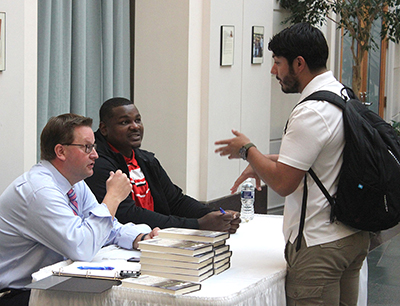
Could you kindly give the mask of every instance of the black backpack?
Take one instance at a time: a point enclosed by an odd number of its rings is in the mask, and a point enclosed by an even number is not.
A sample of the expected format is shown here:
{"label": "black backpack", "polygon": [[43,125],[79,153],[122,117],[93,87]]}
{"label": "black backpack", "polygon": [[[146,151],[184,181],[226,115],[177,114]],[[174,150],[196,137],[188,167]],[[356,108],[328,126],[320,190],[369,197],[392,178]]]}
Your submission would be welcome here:
{"label": "black backpack", "polygon": [[[350,88],[344,87],[342,91],[346,90],[349,98],[343,98],[331,91],[318,91],[307,97],[298,104],[308,100],[320,100],[332,103],[343,110],[343,116],[345,140],[345,145],[343,155],[343,164],[340,171],[337,194],[331,196],[310,167],[308,171],[331,205],[331,222],[339,221],[356,229],[375,232],[393,227],[400,222],[400,140],[394,128],[375,113],[361,103]],[[299,232],[298,249],[300,246],[304,225],[307,196],[307,182],[305,176],[303,199]]]}

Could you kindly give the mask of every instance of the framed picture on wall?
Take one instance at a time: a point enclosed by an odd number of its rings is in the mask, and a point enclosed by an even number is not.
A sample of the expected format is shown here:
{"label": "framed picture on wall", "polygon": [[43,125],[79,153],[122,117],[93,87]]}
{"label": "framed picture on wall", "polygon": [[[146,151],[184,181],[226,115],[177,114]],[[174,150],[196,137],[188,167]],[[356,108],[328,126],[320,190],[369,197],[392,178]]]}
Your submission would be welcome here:
{"label": "framed picture on wall", "polygon": [[5,69],[5,18],[6,14],[4,12],[0,12],[0,71],[4,71]]}
{"label": "framed picture on wall", "polygon": [[234,42],[235,32],[234,26],[221,26],[221,39],[220,46],[221,44],[220,59],[220,65],[223,66],[229,66],[233,65],[234,46]]}
{"label": "framed picture on wall", "polygon": [[252,29],[252,54],[251,59],[252,59],[251,63],[254,64],[259,64],[263,63],[264,39],[264,27],[262,26],[253,26]]}

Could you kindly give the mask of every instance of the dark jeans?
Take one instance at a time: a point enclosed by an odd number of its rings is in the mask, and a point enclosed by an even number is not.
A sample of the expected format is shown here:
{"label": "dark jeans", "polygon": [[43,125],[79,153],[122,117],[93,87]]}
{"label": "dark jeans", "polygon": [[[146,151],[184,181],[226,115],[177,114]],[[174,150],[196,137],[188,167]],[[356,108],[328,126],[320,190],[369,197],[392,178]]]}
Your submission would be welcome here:
{"label": "dark jeans", "polygon": [[7,292],[7,293],[1,296],[0,299],[0,306],[28,306],[29,302],[30,292],[30,290],[16,289],[12,289],[6,288],[1,290],[1,292]]}

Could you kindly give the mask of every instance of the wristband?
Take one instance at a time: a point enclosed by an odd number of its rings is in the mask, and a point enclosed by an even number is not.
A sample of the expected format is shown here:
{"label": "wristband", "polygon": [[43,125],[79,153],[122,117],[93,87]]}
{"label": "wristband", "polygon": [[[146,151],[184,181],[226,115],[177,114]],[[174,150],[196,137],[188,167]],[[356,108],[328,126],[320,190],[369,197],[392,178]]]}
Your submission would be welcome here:
{"label": "wristband", "polygon": [[140,241],[142,241],[146,238],[144,237],[148,234],[144,234],[141,238]]}

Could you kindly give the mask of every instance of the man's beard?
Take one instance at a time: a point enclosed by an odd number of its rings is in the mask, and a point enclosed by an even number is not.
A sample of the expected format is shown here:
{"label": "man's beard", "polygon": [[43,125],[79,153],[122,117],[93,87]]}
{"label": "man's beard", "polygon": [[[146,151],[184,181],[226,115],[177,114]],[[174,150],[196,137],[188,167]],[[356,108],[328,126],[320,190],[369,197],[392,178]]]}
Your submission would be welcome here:
{"label": "man's beard", "polygon": [[281,90],[285,93],[299,93],[299,90],[300,84],[298,80],[295,75],[292,67],[290,67],[289,72],[289,74],[282,79],[281,80]]}

